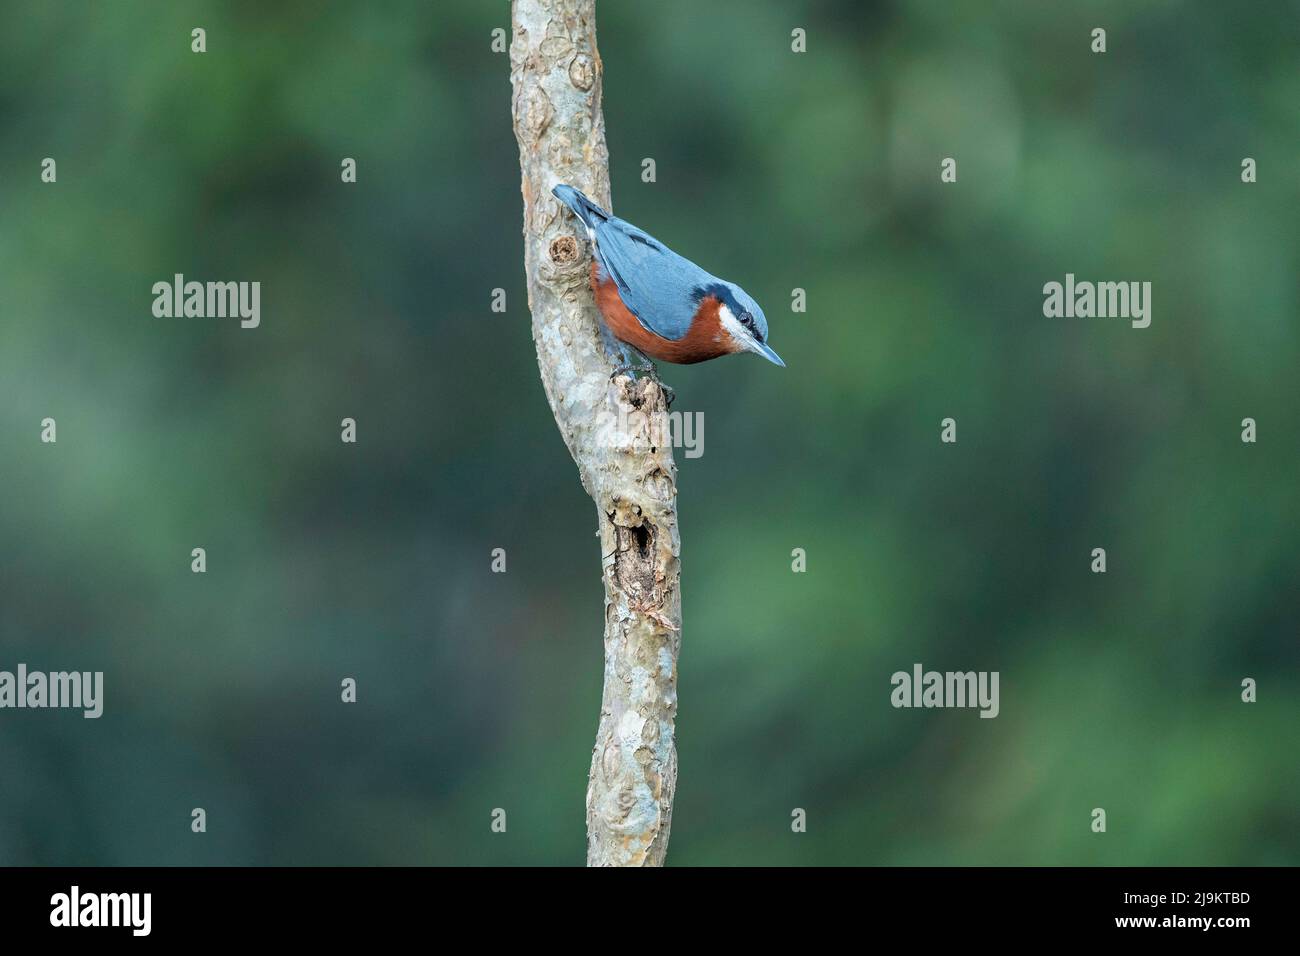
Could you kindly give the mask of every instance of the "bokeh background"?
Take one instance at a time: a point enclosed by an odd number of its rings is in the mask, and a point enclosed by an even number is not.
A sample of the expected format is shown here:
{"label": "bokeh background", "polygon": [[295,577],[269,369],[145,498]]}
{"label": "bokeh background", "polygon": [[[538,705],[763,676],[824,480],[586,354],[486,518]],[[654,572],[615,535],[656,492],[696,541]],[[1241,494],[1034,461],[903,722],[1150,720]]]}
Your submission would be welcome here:
{"label": "bokeh background", "polygon": [[[678,788],[670,864],[1283,864],[1300,862],[1297,421],[1300,86],[1298,4],[1190,2],[602,2],[597,12],[615,210],[763,302],[786,371],[748,357],[665,371],[681,410],[705,412],[704,457],[678,460],[683,555]],[[106,713],[0,711],[0,862],[8,864],[579,864],[584,857],[584,790],[600,700],[602,599],[595,517],[551,419],[536,371],[523,279],[520,204],[506,55],[491,52],[491,30],[510,25],[506,2],[4,2],[0,9],[0,668],[104,670]],[[918,662],[936,670],[1000,670],[1002,715],[891,709],[889,676]],[[151,316],[151,284],[179,272],[196,279],[262,281],[262,325]],[[1081,279],[1153,282],[1151,328],[1116,320],[1043,318],[1041,288],[1071,271]],[[940,184],[939,161],[958,158],[958,183]],[[939,443],[940,419],[958,420],[958,444]],[[58,185],[39,182],[43,157],[58,159]],[[1106,547],[1109,572],[1089,573],[1091,548]],[[339,442],[341,418],[358,420],[358,444]],[[1090,53],[1092,27],[1107,28],[1109,53]],[[343,156],[358,159],[358,183],[339,182]],[[190,573],[190,549],[207,548],[208,573]],[[207,809],[208,833],[190,833],[190,808]],[[1092,807],[1108,810],[1108,833],[1090,833]],[[1259,681],[1259,703],[1240,702],[1243,677]],[[208,53],[190,53],[192,27],[207,29]],[[1258,160],[1259,183],[1240,182],[1244,156]],[[57,445],[38,441],[45,416],[57,419]],[[345,676],[359,681],[357,704],[339,702]],[[1245,416],[1259,421],[1259,443],[1240,442]],[[790,312],[792,288],[807,289],[808,312]],[[808,811],[808,833],[790,833],[794,807]],[[790,52],[793,28],[807,29],[808,53]],[[508,573],[490,573],[495,547],[508,550]],[[807,573],[790,572],[794,547],[807,549]],[[495,287],[507,289],[508,312],[489,311]],[[656,159],[657,183],[640,181],[643,158]],[[488,827],[496,807],[508,811],[505,835]]]}

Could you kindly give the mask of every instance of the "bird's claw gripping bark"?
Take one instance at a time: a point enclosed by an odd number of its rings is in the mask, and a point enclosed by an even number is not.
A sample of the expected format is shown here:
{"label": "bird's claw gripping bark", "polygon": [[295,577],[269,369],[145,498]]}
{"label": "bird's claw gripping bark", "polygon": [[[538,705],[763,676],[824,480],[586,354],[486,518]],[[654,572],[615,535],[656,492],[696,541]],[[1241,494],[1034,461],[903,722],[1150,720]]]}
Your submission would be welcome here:
{"label": "bird's claw gripping bark", "polygon": [[675,397],[675,391],[659,377],[657,367],[653,362],[640,356],[644,361],[640,364],[636,364],[629,361],[625,361],[617,365],[611,373],[610,378],[611,382],[617,376],[626,374],[636,380],[637,373],[645,374],[649,379],[657,384],[664,393],[666,406],[670,407]]}

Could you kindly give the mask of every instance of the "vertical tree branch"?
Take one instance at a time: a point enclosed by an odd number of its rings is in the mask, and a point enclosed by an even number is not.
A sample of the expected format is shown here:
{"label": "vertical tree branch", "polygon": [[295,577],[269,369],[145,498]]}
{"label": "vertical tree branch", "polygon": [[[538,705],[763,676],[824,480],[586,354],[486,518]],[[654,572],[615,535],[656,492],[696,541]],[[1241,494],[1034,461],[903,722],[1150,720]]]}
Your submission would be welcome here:
{"label": "vertical tree branch", "polygon": [[590,257],[583,231],[549,191],[557,183],[570,183],[609,208],[608,158],[601,107],[602,65],[596,48],[594,0],[514,0],[511,57],[514,127],[520,150],[524,215],[525,269],[541,378],[557,424],[577,467],[582,484],[597,506],[605,594],[604,683],[601,714],[587,790],[588,865],[661,865],[666,851],[676,779],[675,727],[677,658],[680,640],[679,553],[675,477],[664,392],[655,381],[612,378],[613,352],[589,288]]}

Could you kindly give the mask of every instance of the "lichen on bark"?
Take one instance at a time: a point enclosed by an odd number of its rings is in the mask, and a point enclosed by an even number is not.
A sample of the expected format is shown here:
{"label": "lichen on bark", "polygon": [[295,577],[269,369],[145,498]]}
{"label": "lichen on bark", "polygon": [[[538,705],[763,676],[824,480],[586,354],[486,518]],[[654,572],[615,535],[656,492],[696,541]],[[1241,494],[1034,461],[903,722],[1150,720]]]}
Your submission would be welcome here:
{"label": "lichen on bark", "polygon": [[676,474],[670,443],[656,438],[668,434],[666,395],[657,381],[612,375],[617,350],[603,327],[588,284],[590,252],[585,236],[550,191],[558,182],[574,185],[605,207],[612,209],[601,97],[603,67],[597,50],[593,0],[513,0],[511,72],[513,123],[519,146],[524,217],[525,266],[533,334],[543,386],[562,437],[577,466],[581,483],[596,505],[605,597],[602,707],[587,788],[588,866],[662,865],[667,847],[677,772],[675,734],[677,662],[681,632]]}

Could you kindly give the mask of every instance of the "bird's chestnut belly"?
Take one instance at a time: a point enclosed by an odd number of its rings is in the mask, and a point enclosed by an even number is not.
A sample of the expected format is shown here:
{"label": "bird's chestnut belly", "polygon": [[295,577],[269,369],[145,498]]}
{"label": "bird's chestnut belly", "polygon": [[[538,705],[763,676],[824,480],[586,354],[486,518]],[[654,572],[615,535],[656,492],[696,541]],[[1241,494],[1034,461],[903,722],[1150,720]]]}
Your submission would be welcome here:
{"label": "bird's chestnut belly", "polygon": [[688,333],[679,340],[666,339],[647,330],[624,304],[613,280],[600,281],[596,265],[593,261],[591,283],[597,304],[610,330],[615,337],[650,358],[677,364],[691,364],[712,359],[736,350],[729,334],[723,329],[719,320],[717,300],[711,296],[705,298],[701,303]]}

